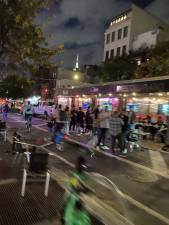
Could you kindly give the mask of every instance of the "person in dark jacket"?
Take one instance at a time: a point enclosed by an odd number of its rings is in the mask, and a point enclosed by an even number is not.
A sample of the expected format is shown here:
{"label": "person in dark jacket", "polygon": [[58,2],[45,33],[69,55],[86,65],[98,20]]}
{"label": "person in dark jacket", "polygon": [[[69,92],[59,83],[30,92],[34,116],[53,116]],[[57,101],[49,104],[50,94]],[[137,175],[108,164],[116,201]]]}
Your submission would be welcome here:
{"label": "person in dark jacket", "polygon": [[77,127],[77,134],[78,136],[81,134],[81,130],[82,128],[84,132],[84,120],[85,116],[84,112],[83,112],[81,107],[79,107],[79,109],[77,113],[77,119],[76,117]]}
{"label": "person in dark jacket", "polygon": [[76,120],[77,113],[75,107],[76,106],[73,106],[71,111],[70,114],[70,120],[69,131],[71,131],[73,127],[73,132],[74,130],[75,132]]}
{"label": "person in dark jacket", "polygon": [[2,110],[3,112],[3,120],[6,121],[8,116],[9,108],[8,103],[4,103],[6,104],[4,105]]}
{"label": "person in dark jacket", "polygon": [[85,133],[89,133],[92,132],[93,126],[93,118],[91,114],[91,110],[90,107],[88,107],[85,117],[86,128],[85,129]]}

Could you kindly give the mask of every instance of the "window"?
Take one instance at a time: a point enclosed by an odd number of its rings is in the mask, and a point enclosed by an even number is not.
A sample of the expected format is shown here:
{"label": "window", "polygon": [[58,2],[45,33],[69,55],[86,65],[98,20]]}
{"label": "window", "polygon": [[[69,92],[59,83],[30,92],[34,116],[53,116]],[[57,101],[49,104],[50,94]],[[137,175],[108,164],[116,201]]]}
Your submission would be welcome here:
{"label": "window", "polygon": [[110,59],[109,58],[109,51],[106,51],[105,61],[106,60]]}
{"label": "window", "polygon": [[120,40],[122,36],[122,29],[119,29],[118,32],[118,40]]}
{"label": "window", "polygon": [[107,34],[106,44],[107,42],[107,44],[110,43],[110,34]]}
{"label": "window", "polygon": [[128,26],[127,26],[125,27],[124,28],[123,32],[123,36],[125,39],[128,35]]}
{"label": "window", "polygon": [[125,55],[126,54],[127,46],[125,44],[122,49],[122,54]]}
{"label": "window", "polygon": [[121,50],[120,46],[119,48],[118,46],[116,54],[117,57],[120,56]]}
{"label": "window", "polygon": [[114,42],[115,40],[115,32],[112,32],[112,34],[111,41]]}
{"label": "window", "polygon": [[114,49],[111,50],[110,58],[112,59],[114,56]]}

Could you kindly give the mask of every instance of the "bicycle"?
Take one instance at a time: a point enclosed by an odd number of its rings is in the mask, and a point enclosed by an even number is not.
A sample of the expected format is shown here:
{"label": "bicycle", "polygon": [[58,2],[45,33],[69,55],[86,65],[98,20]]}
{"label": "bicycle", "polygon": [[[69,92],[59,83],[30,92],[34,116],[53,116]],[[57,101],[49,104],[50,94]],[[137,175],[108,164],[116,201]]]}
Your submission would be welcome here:
{"label": "bicycle", "polygon": [[32,115],[27,115],[25,116],[26,124],[26,128],[27,128],[29,132],[31,132],[32,122]]}

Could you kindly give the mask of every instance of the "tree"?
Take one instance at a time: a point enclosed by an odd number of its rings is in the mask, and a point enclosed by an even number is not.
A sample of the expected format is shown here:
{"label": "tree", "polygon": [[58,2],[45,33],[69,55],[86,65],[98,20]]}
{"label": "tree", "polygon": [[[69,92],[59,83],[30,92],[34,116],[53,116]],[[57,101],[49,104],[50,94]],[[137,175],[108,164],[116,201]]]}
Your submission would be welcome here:
{"label": "tree", "polygon": [[137,69],[135,73],[135,77],[138,78],[150,77],[163,76],[169,75],[169,42],[161,42],[163,43],[159,43],[156,47],[149,50],[149,56],[145,62],[140,65]]}
{"label": "tree", "polygon": [[18,99],[19,98],[25,98],[31,95],[32,89],[32,84],[30,80],[27,77],[23,76],[16,76],[12,75],[14,76],[8,76],[7,78],[0,82],[0,96],[6,98]]}
{"label": "tree", "polygon": [[47,47],[47,43],[43,34],[43,32],[40,26],[35,24],[34,20],[40,10],[48,5],[50,0],[0,0],[0,57],[1,61],[4,61],[10,64],[12,64],[19,69],[23,69],[24,71],[32,69],[35,64],[39,64],[43,62],[43,64],[49,64],[49,59],[54,53],[55,55],[55,50],[51,50],[51,49]]}
{"label": "tree", "polygon": [[104,63],[102,69],[102,75],[101,77],[103,81],[108,82],[119,80],[130,79],[132,79],[137,66],[136,60],[133,57],[129,55],[125,55],[125,56],[113,58],[112,60],[109,60]]}

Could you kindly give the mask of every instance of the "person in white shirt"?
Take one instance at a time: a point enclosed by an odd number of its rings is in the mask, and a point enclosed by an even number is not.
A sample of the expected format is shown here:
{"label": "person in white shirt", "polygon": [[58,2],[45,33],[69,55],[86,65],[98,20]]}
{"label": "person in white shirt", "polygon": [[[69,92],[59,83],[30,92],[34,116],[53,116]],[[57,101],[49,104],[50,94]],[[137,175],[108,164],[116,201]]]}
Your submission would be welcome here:
{"label": "person in white shirt", "polygon": [[109,128],[109,123],[110,111],[109,113],[108,108],[106,105],[105,109],[102,110],[99,115],[99,123],[100,131],[98,139],[98,142],[96,148],[99,149],[100,147],[101,142],[103,143],[103,147],[101,148],[105,148],[103,149],[108,148],[105,145],[105,141],[107,132]]}

